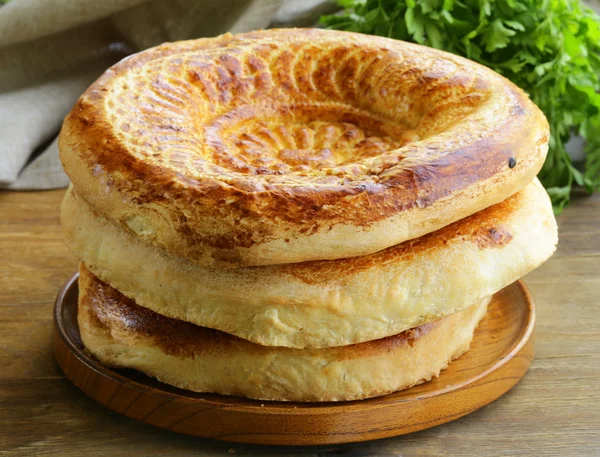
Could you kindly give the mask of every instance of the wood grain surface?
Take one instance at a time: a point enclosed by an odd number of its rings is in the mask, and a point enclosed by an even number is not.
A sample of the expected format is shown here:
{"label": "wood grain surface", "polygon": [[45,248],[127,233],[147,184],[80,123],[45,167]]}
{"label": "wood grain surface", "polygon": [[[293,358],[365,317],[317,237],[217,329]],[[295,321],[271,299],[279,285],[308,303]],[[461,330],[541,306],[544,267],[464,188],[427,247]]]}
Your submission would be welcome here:
{"label": "wood grain surface", "polygon": [[77,263],[63,244],[58,219],[59,205],[64,191],[0,194],[0,456],[174,456],[300,456],[321,457],[342,455],[347,457],[438,456],[600,456],[600,196],[576,199],[559,219],[561,241],[557,254],[542,267],[526,278],[537,306],[536,357],[527,375],[515,388],[493,403],[459,420],[409,435],[357,444],[295,448],[232,444],[175,434],[125,418],[93,402],[65,379],[52,356],[52,306],[58,288],[76,271]]}

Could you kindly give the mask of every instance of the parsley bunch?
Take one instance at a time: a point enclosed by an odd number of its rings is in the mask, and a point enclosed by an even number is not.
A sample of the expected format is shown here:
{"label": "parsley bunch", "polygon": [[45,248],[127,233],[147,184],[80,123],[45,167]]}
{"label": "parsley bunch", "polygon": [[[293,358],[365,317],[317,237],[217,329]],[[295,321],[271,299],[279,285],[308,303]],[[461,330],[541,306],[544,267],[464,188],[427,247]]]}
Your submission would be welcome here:
{"label": "parsley bunch", "polygon": [[[525,90],[545,114],[550,124],[551,133],[548,157],[539,176],[551,197],[556,214],[560,212],[569,201],[574,182],[591,193],[600,187],[600,50],[600,21],[596,14],[576,0],[337,0],[345,9],[342,14],[321,17],[321,22],[329,28],[379,35],[423,44],[464,56],[487,66],[506,77]],[[577,167],[573,163],[564,146],[572,134],[582,136],[586,142],[584,163]]]}

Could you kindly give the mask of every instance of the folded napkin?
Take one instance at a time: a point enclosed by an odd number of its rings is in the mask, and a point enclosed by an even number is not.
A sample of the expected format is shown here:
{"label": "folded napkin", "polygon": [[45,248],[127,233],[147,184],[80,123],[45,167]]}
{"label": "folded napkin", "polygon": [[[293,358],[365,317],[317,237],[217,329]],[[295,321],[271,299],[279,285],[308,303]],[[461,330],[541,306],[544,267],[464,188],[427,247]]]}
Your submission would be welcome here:
{"label": "folded napkin", "polygon": [[278,26],[314,24],[319,15],[331,10],[332,5],[322,0],[63,0],[13,0],[0,8],[0,128],[0,188],[17,189],[47,189],[67,186],[68,182],[59,161],[56,137],[63,119],[82,92],[108,67],[129,54],[164,42],[219,35],[228,31],[235,33],[264,28],[272,23]]}

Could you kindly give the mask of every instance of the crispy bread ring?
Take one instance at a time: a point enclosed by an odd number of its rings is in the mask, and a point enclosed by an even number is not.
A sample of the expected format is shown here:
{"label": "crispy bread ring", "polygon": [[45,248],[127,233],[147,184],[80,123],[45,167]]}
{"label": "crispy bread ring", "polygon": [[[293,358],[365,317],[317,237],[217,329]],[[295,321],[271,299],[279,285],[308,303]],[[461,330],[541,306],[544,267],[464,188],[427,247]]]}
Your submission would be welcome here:
{"label": "crispy bread ring", "polygon": [[548,126],[543,115],[521,90],[493,71],[468,60],[430,48],[384,38],[342,32],[307,29],[282,29],[167,44],[134,55],[113,66],[83,94],[64,122],[59,140],[62,162],[77,191],[105,217],[147,242],[205,265],[224,263],[235,266],[277,264],[365,255],[423,235],[501,201],[523,188],[538,173],[547,152]]}

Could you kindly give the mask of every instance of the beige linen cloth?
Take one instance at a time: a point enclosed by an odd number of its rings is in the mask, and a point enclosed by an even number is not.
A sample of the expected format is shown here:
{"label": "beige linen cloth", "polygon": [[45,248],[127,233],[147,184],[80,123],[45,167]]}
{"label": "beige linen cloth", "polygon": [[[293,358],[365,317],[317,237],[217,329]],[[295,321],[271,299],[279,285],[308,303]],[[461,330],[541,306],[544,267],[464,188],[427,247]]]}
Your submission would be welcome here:
{"label": "beige linen cloth", "polygon": [[127,55],[164,42],[219,35],[228,31],[234,33],[264,28],[270,25],[311,25],[321,14],[332,10],[323,0],[39,0],[12,0],[0,8],[0,188],[17,189],[47,189],[67,186],[68,181],[59,161],[56,137],[63,119],[79,96],[105,69]]}

